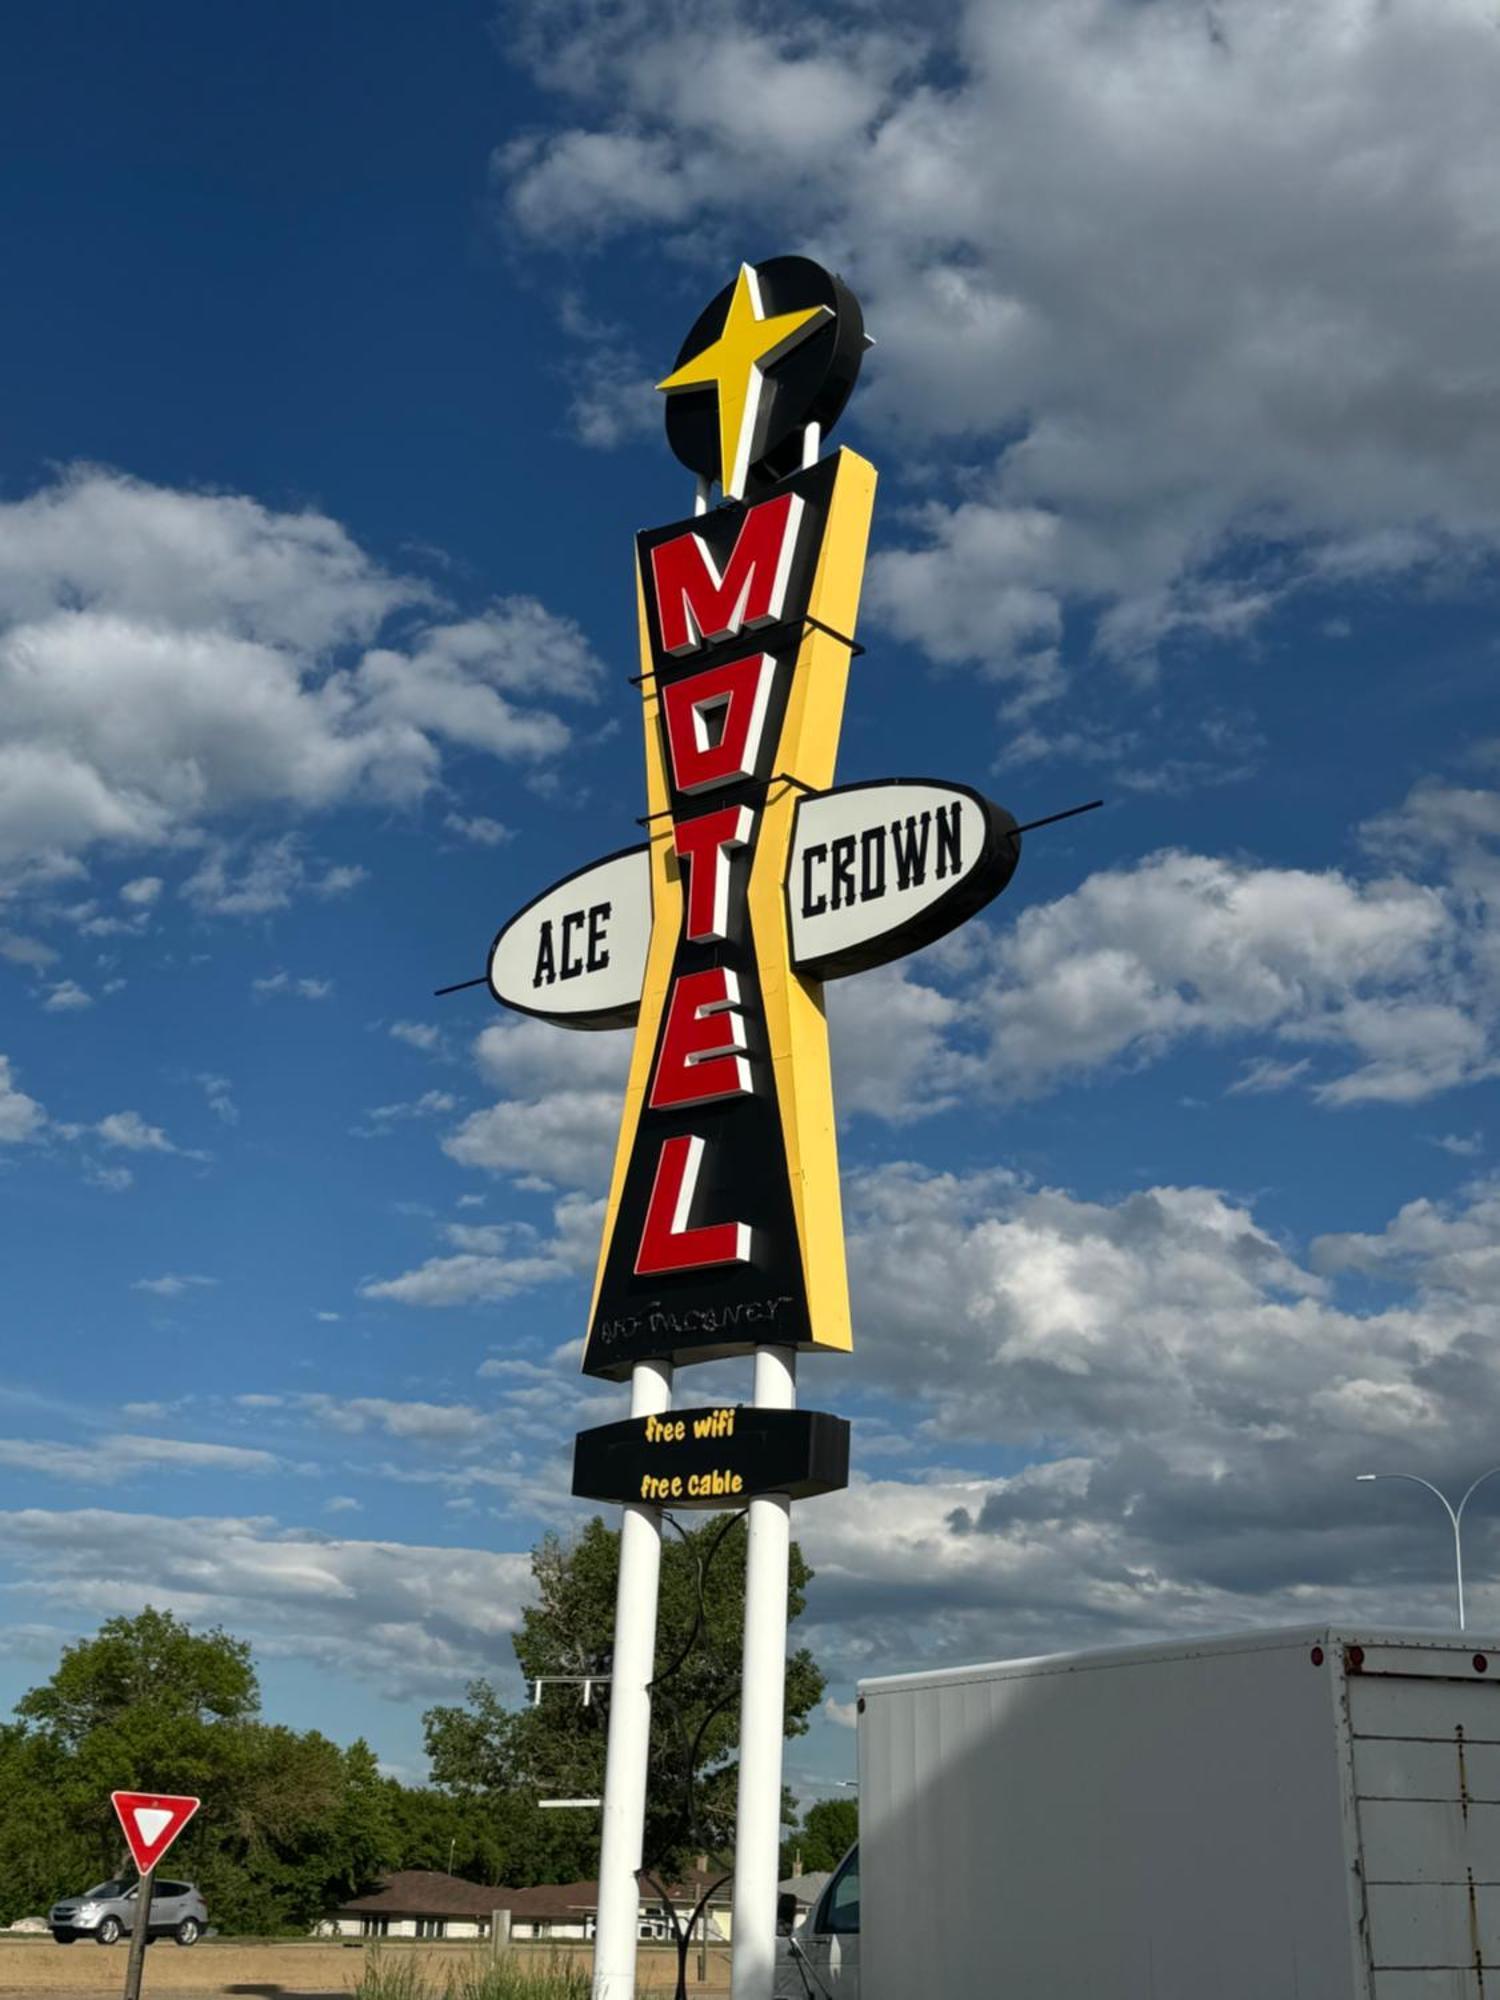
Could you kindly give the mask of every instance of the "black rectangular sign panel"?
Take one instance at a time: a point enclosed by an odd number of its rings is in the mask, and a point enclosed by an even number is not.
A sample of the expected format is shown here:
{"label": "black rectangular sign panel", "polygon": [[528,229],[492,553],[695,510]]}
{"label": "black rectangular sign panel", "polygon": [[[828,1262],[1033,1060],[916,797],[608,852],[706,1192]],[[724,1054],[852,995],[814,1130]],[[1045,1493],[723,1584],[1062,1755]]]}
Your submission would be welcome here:
{"label": "black rectangular sign panel", "polygon": [[680,1508],[733,1508],[758,1495],[781,1492],[797,1500],[844,1488],[848,1483],[849,1425],[846,1419],[815,1411],[753,1408],[741,1405],[669,1411],[657,1416],[630,1419],[580,1433],[576,1438],[572,1492],[577,1497],[609,1503],[644,1502]]}

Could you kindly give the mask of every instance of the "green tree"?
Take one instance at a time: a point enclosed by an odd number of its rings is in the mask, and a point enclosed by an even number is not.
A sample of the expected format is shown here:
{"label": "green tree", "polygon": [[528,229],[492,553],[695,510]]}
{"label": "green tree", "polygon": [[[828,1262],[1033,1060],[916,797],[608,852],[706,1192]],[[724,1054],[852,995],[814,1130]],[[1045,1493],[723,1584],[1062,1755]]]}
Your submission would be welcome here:
{"label": "green tree", "polygon": [[[653,1700],[645,1852],[648,1865],[675,1871],[700,1847],[721,1854],[730,1846],[736,1779],[745,1559],[745,1530],[720,1515],[663,1544],[656,1664],[663,1681]],[[506,1811],[521,1848],[506,1855],[504,1881],[519,1882],[591,1874],[597,1870],[597,1815],[536,1811],[539,1797],[598,1797],[602,1788],[608,1713],[608,1687],[596,1686],[586,1705],[580,1687],[549,1687],[540,1702],[508,1711],[488,1682],[471,1685],[466,1706],[434,1708],[423,1718],[434,1781],[462,1796],[482,1797]],[[513,1645],[524,1677],[609,1675],[620,1537],[596,1517],[570,1542],[548,1535],[532,1554],[537,1600],[525,1610]],[[804,1647],[791,1652],[787,1665],[786,1734],[800,1735],[824,1690],[824,1677]],[[796,1544],[792,1545],[787,1615],[793,1620],[803,1611],[810,1572]],[[702,1588],[703,1630],[688,1649],[698,1616],[700,1565],[707,1566]],[[687,1765],[695,1746],[693,1797],[689,1800]]]}
{"label": "green tree", "polygon": [[802,1872],[832,1871],[858,1836],[858,1807],[855,1799],[835,1798],[815,1802],[805,1813],[800,1831],[789,1844],[800,1852]]}
{"label": "green tree", "polygon": [[259,1691],[249,1645],[216,1628],[199,1635],[169,1613],[147,1608],[135,1618],[117,1617],[107,1621],[93,1638],[67,1647],[51,1680],[22,1697],[15,1711],[75,1750],[102,1728],[118,1725],[130,1715],[147,1716],[167,1726],[246,1721],[259,1711]]}
{"label": "green tree", "polygon": [[366,1744],[341,1748],[315,1732],[297,1732],[260,1721],[258,1686],[248,1645],[219,1630],[196,1634],[169,1613],[148,1609],[135,1618],[112,1618],[94,1637],[66,1648],[54,1676],[17,1703],[18,1724],[0,1730],[0,1793],[8,1804],[0,1819],[0,1921],[44,1910],[52,1900],[130,1865],[108,1795],[121,1788],[198,1794],[204,1805],[172,1852],[172,1869],[199,1882],[215,1922],[227,1931],[299,1929],[369,1883],[389,1864],[395,1838],[387,1787]]}

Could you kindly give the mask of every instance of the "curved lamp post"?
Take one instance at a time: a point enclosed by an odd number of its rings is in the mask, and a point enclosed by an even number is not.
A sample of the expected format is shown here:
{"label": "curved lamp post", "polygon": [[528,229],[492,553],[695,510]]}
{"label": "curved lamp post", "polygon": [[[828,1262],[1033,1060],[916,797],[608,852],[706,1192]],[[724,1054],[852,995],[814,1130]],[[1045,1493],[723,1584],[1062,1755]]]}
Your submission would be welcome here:
{"label": "curved lamp post", "polygon": [[1436,1485],[1422,1477],[1407,1473],[1364,1473],[1356,1476],[1357,1483],[1366,1483],[1381,1479],[1402,1480],[1419,1485],[1434,1495],[1442,1505],[1452,1525],[1454,1543],[1458,1628],[1460,1632],[1466,1630],[1461,1527],[1463,1515],[1469,1500],[1479,1487],[1500,1472],[1500,1466],[1496,1466],[1478,1476],[1469,1486],[1455,1508]]}

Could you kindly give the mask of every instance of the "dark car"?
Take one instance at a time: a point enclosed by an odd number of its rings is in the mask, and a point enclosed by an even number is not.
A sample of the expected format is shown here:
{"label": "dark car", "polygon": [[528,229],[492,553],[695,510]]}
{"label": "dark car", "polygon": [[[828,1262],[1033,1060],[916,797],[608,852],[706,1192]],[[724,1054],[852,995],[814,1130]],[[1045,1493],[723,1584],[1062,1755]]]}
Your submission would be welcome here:
{"label": "dark car", "polygon": [[[62,1900],[53,1906],[48,1919],[52,1935],[58,1943],[69,1943],[89,1935],[100,1945],[112,1945],[134,1928],[139,1882],[111,1878],[80,1896]],[[206,1906],[195,1884],[162,1880],[155,1883],[150,1912],[148,1938],[172,1936],[179,1945],[190,1946],[199,1939],[207,1925]]]}

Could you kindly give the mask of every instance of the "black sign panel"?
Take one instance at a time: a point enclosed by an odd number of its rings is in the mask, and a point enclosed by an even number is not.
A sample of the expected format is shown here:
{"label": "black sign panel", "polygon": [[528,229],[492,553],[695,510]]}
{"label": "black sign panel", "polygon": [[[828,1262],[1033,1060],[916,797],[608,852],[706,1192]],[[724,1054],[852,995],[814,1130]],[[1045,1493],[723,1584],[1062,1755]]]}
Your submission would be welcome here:
{"label": "black sign panel", "polygon": [[575,1440],[573,1495],[590,1500],[615,1503],[642,1502],[680,1508],[731,1509],[758,1495],[778,1492],[796,1500],[842,1489],[848,1482],[850,1424],[845,1419],[816,1411],[754,1408],[741,1405],[670,1411],[658,1416],[630,1419],[580,1433]]}

